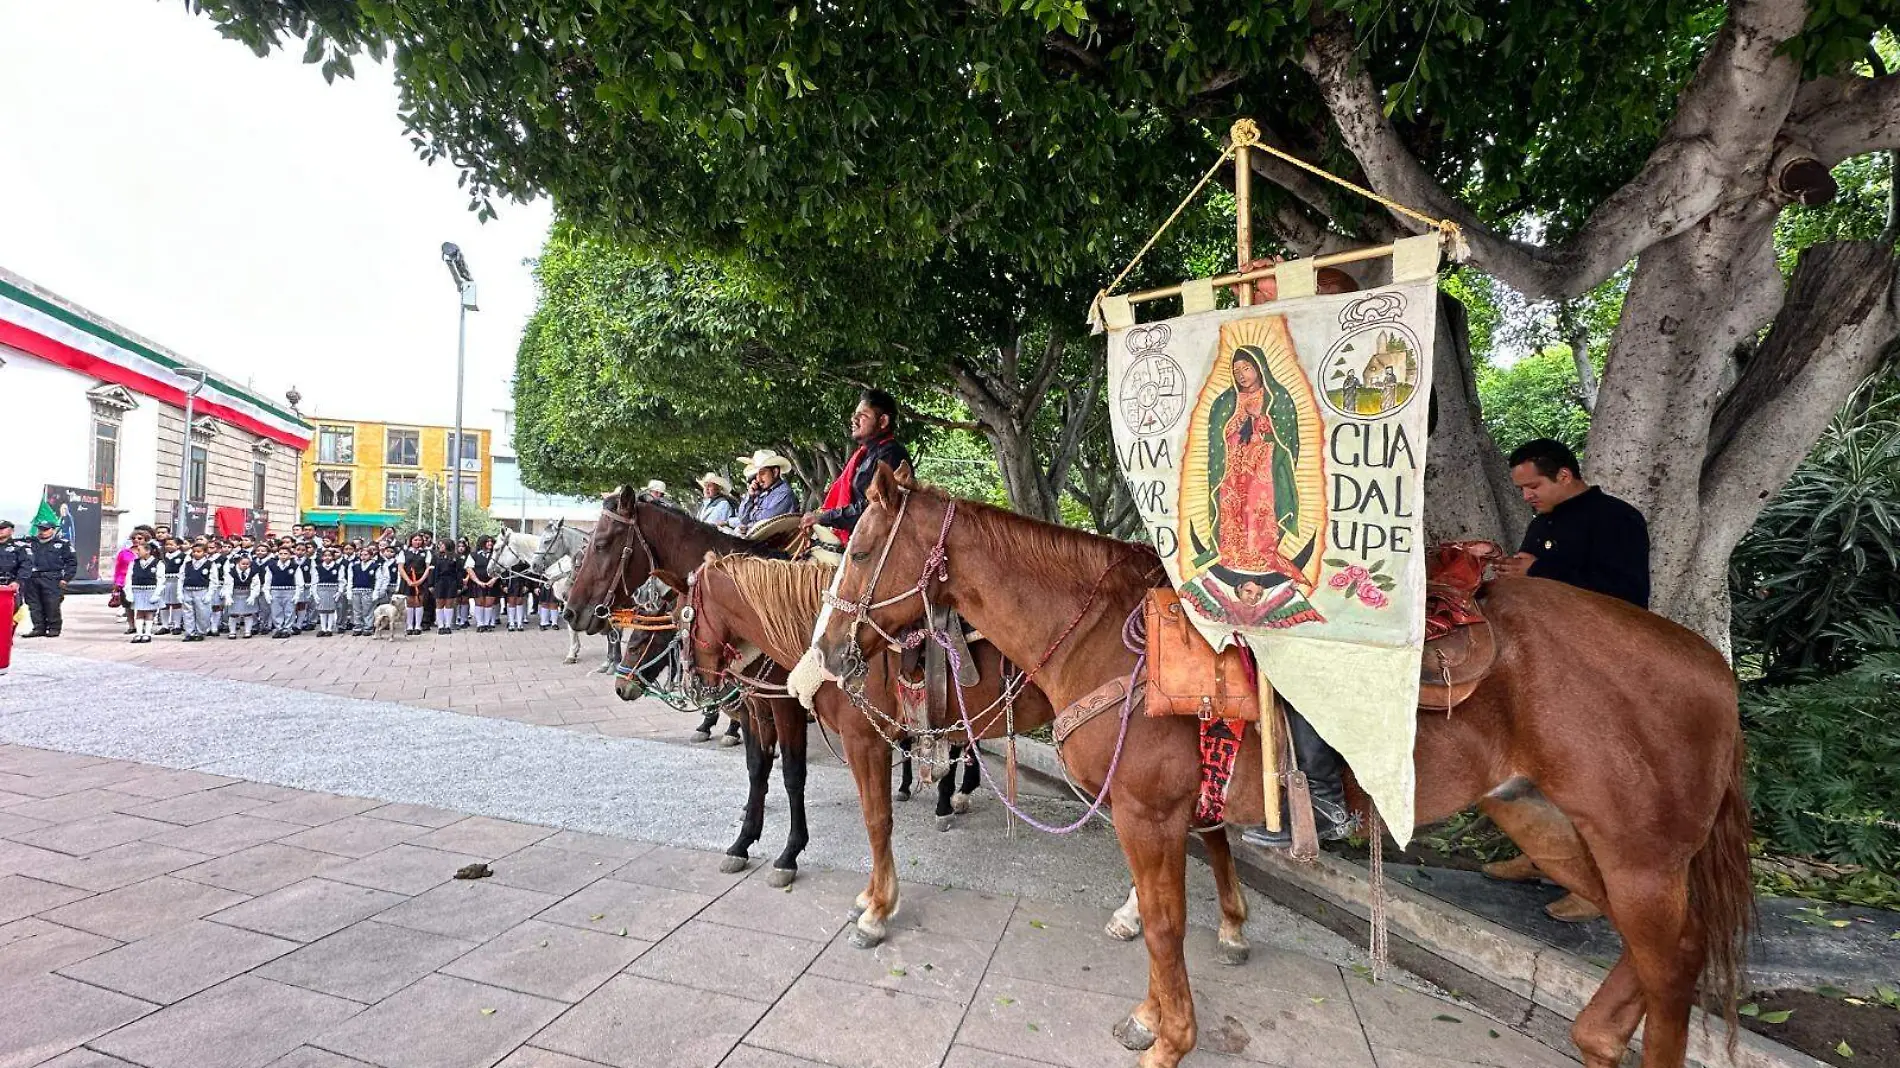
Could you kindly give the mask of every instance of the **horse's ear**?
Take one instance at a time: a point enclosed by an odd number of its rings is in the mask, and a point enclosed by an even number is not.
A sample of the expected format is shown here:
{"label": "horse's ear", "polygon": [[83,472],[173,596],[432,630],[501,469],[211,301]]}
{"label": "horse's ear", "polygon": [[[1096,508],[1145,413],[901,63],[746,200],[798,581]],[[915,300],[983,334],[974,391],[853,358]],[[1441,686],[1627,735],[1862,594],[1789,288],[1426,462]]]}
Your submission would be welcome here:
{"label": "horse's ear", "polygon": [[709,550],[704,553],[704,563],[709,564],[715,563],[719,557],[719,553]]}
{"label": "horse's ear", "polygon": [[906,489],[915,489],[917,484],[911,462],[907,459],[896,468],[894,475],[897,484]]}
{"label": "horse's ear", "polygon": [[887,462],[880,461],[872,480],[867,489],[867,502],[874,504],[883,505],[899,495],[902,489],[895,474]]}
{"label": "horse's ear", "polygon": [[688,590],[686,580],[676,573],[665,569],[656,569],[651,572],[651,576],[681,594],[686,594]]}

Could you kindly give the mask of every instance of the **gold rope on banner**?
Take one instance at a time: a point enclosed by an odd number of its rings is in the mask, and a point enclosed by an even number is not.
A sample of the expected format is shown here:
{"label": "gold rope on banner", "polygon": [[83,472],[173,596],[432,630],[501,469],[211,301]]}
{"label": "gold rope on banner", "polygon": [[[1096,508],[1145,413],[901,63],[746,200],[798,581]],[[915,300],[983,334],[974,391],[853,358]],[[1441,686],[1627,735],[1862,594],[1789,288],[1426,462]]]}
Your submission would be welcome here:
{"label": "gold rope on banner", "polygon": [[[1101,307],[1192,202],[1223,165],[1236,157],[1237,150],[1256,149],[1368,199],[1387,209],[1417,221],[1438,232],[1451,260],[1462,263],[1469,251],[1459,225],[1453,220],[1435,218],[1391,199],[1260,140],[1259,128],[1253,120],[1244,118],[1233,123],[1227,143],[1215,161],[1106,288],[1098,292],[1091,305],[1090,320],[1102,323]],[[1314,268],[1374,259],[1391,254],[1394,246],[1387,244],[1311,258]],[[1276,266],[1217,276],[1208,281],[1214,289],[1245,283],[1276,275]],[[1184,287],[1177,285],[1131,293],[1126,299],[1132,304],[1181,295]]]}

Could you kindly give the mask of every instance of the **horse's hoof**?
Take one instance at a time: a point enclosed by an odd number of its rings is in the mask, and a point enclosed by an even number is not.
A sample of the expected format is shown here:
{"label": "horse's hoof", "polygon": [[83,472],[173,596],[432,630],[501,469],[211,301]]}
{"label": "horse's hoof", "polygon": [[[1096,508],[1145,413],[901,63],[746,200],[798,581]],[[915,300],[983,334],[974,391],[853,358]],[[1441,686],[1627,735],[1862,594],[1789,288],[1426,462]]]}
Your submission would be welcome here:
{"label": "horse's hoof", "polygon": [[721,736],[718,743],[720,747],[733,747],[740,745],[740,738],[734,735],[726,734]]}
{"label": "horse's hoof", "polygon": [[727,874],[737,873],[745,870],[749,862],[749,857],[741,855],[725,855],[722,860],[720,866],[720,872]]}
{"label": "horse's hoof", "polygon": [[946,832],[951,830],[954,825],[954,818],[951,816],[938,816],[936,823],[936,827],[939,832]]}
{"label": "horse's hoof", "polygon": [[563,658],[562,664],[571,665],[578,663],[578,658],[575,657]]}
{"label": "horse's hoof", "polygon": [[1112,1034],[1124,1048],[1133,1051],[1145,1051],[1154,1045],[1156,1037],[1148,1027],[1131,1014],[1113,1028]]}
{"label": "horse's hoof", "polygon": [[850,944],[855,948],[863,950],[872,949],[882,944],[886,936],[881,924],[875,932],[867,930],[860,922],[851,927],[848,937]]}
{"label": "horse's hoof", "polygon": [[705,742],[710,740],[711,736],[710,732],[705,730],[697,730],[689,736],[691,741],[697,743]]}
{"label": "horse's hoof", "polygon": [[1250,957],[1250,945],[1245,942],[1230,942],[1217,940],[1216,957],[1217,962],[1224,965],[1233,966],[1245,965]]}
{"label": "horse's hoof", "polygon": [[782,888],[790,886],[795,880],[797,873],[797,868],[772,868],[768,874],[767,879],[768,885],[773,888]]}
{"label": "horse's hoof", "polygon": [[1128,942],[1133,941],[1141,936],[1142,931],[1138,920],[1131,924],[1123,922],[1120,917],[1113,917],[1105,926],[1105,933],[1110,937],[1119,941]]}
{"label": "horse's hoof", "polygon": [[960,815],[969,813],[971,806],[969,794],[958,793],[952,796],[951,805],[953,813]]}
{"label": "horse's hoof", "polygon": [[895,796],[896,800],[902,802],[908,802],[911,798],[912,794],[910,788],[901,788],[896,791]]}

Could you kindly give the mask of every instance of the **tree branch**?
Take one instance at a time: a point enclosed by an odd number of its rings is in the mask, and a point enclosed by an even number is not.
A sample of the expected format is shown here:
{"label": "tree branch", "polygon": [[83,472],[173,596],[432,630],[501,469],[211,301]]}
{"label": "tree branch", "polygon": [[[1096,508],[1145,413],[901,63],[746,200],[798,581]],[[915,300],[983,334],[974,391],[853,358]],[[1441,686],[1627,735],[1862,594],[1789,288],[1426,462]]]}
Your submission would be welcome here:
{"label": "tree branch", "polygon": [[[1315,32],[1301,64],[1317,84],[1343,138],[1377,191],[1419,211],[1456,221],[1464,230],[1477,266],[1529,296],[1564,300],[1589,290],[1645,248],[1693,226],[1734,192],[1729,187],[1783,126],[1798,83],[1799,69],[1779,48],[1802,28],[1807,6],[1803,0],[1732,0],[1725,28],[1678,101],[1677,111],[1640,172],[1601,204],[1572,239],[1557,247],[1537,247],[1491,230],[1433,180],[1384,114],[1382,94],[1358,61],[1350,28],[1337,19]],[[1402,217],[1398,225],[1416,233],[1422,225]]]}
{"label": "tree branch", "polygon": [[1015,407],[1020,417],[1027,421],[1041,405],[1060,368],[1067,339],[1061,332],[1053,330],[1031,381],[1025,386]]}
{"label": "tree branch", "polygon": [[1787,119],[1789,138],[1801,142],[1821,163],[1831,166],[1851,156],[1875,150],[1900,148],[1900,73],[1871,78],[1848,76],[1818,79],[1802,86]]}

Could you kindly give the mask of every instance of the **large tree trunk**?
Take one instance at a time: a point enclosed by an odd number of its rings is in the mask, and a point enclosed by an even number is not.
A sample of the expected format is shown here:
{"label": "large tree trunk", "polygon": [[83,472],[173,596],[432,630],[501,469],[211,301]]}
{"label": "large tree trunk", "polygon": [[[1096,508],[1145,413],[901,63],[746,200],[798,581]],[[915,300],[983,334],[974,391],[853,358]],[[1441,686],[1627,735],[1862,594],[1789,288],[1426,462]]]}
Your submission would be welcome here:
{"label": "large tree trunk", "polygon": [[1433,358],[1433,423],[1425,479],[1425,535],[1428,543],[1456,540],[1493,540],[1515,550],[1528,522],[1528,511],[1510,480],[1502,453],[1483,424],[1465,308],[1456,298],[1441,294]]}

